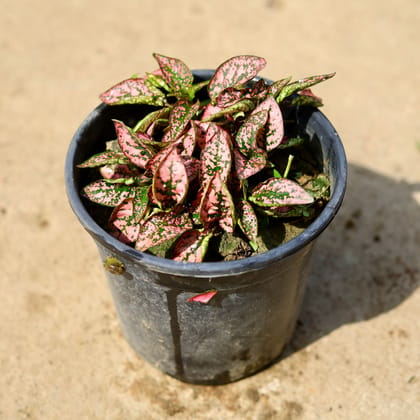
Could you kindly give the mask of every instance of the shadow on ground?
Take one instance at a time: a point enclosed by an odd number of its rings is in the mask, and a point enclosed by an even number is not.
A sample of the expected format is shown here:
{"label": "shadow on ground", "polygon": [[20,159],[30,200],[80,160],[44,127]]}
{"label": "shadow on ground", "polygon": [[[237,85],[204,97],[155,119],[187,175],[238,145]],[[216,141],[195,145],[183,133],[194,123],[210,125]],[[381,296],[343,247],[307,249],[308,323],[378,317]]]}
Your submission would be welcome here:
{"label": "shadow on ground", "polygon": [[283,357],[303,348],[345,324],[371,319],[396,307],[411,295],[420,284],[420,260],[418,256],[420,241],[419,205],[414,198],[414,193],[420,191],[420,185],[412,185],[392,179],[356,165],[350,165],[347,192],[343,207],[331,226],[318,241],[315,248],[312,270],[308,280],[307,289],[296,331]]}

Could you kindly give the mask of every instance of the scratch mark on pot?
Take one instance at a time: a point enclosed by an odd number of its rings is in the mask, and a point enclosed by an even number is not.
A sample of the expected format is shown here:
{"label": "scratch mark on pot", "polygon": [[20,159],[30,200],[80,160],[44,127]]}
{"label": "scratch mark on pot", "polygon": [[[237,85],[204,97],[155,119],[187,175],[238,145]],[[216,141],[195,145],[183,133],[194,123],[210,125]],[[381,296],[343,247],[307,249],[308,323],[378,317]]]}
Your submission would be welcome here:
{"label": "scratch mark on pot", "polygon": [[180,379],[184,378],[184,367],[182,358],[181,341],[181,333],[179,325],[177,309],[177,299],[179,292],[175,290],[170,290],[166,292],[168,309],[170,320],[171,333],[173,341],[174,354],[174,358],[176,369],[176,374]]}

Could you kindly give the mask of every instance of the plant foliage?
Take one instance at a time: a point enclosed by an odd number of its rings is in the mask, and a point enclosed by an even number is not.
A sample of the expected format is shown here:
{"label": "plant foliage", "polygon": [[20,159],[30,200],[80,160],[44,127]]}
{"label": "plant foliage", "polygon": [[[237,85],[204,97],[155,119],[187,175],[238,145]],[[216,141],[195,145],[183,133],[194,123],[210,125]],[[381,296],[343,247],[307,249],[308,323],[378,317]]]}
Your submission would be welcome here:
{"label": "plant foliage", "polygon": [[[309,215],[319,199],[328,200],[328,181],[325,176],[310,188],[288,176],[290,168],[278,167],[278,159],[272,158],[280,153],[288,155],[287,149],[301,144],[303,139],[286,137],[282,111],[288,106],[322,106],[321,99],[312,94],[310,87],[333,76],[329,74],[309,77],[296,81],[286,78],[270,83],[256,77],[267,63],[263,58],[247,55],[230,58],[218,67],[209,81],[194,83],[193,73],[183,61],[154,53],[159,69],[142,77],[134,76],[115,85],[99,96],[108,105],[145,104],[154,107],[131,128],[122,121],[113,120],[117,139],[107,143],[107,150],[94,155],[78,166],[82,168],[97,168],[102,177],[86,186],[83,191],[84,195],[94,203],[113,208],[109,220],[109,232],[122,241],[131,244],[138,250],[144,252],[163,245],[170,248],[166,255],[175,260],[189,262],[200,262],[204,260],[211,241],[225,232],[231,234],[238,232],[256,251],[259,226],[269,217],[304,217]],[[207,95],[202,94],[207,86]]]}

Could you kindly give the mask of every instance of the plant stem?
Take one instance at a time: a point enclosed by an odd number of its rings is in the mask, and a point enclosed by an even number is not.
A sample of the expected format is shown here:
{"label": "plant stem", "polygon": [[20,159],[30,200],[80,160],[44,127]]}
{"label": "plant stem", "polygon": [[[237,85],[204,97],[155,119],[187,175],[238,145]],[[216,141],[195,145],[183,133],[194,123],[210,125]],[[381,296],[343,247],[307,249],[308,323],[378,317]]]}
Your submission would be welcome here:
{"label": "plant stem", "polygon": [[291,167],[292,162],[294,158],[294,156],[293,155],[289,155],[287,165],[283,175],[283,178],[287,178]]}

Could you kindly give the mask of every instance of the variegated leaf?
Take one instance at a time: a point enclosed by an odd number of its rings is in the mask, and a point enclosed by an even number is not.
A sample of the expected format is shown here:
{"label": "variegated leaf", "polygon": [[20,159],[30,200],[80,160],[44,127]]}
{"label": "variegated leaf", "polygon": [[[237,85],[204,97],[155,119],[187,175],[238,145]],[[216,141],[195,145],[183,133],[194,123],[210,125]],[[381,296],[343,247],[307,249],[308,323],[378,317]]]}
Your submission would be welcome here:
{"label": "variegated leaf", "polygon": [[167,83],[164,79],[162,74],[147,73],[146,75],[147,75],[145,82],[148,85],[158,89],[162,89],[166,91],[166,92],[170,92],[171,90],[170,86]]}
{"label": "variegated leaf", "polygon": [[192,122],[191,126],[185,133],[182,137],[181,140],[182,148],[181,155],[191,157],[193,154],[195,148],[197,136],[197,128],[194,121],[190,121]]}
{"label": "variegated leaf", "polygon": [[125,237],[124,242],[136,242],[139,232],[139,225],[135,219],[134,206],[134,202],[133,198],[127,198],[114,209],[112,213],[110,218],[110,222],[112,226],[119,230]]}
{"label": "variegated leaf", "polygon": [[145,82],[145,78],[131,78],[121,82],[112,87],[100,95],[101,101],[107,104],[117,105],[120,104],[127,104],[140,103],[160,106],[164,106],[164,97],[163,93],[152,92]]}
{"label": "variegated leaf", "polygon": [[258,219],[255,213],[251,204],[243,199],[239,201],[238,210],[238,223],[241,229],[245,235],[250,241],[255,242],[257,238],[258,234]]}
{"label": "variegated leaf", "polygon": [[169,124],[168,141],[173,141],[177,139],[183,132],[193,117],[199,109],[201,103],[197,102],[192,105],[187,101],[178,101],[172,109],[169,118]]}
{"label": "variegated leaf", "polygon": [[113,120],[117,134],[119,144],[122,151],[127,158],[134,164],[139,167],[144,169],[147,163],[147,161],[153,157],[153,151],[141,143],[140,139],[138,137],[139,133],[133,133],[131,129],[122,122],[121,121]]}
{"label": "variegated leaf", "polygon": [[209,103],[204,108],[201,118],[206,121],[210,121],[214,118],[211,117],[216,114],[220,111],[222,110],[222,108],[216,105]]}
{"label": "variegated leaf", "polygon": [[193,296],[188,299],[187,302],[197,302],[201,303],[206,304],[217,294],[217,290],[208,290],[208,291]]}
{"label": "variegated leaf", "polygon": [[135,187],[134,192],[133,204],[134,220],[138,223],[145,215],[149,206],[149,198],[148,194],[149,186],[144,184],[143,186]]}
{"label": "variegated leaf", "polygon": [[[135,166],[126,164],[115,164],[113,165],[106,165],[102,166],[99,170],[103,178],[109,180],[113,179],[113,180],[121,178],[136,178],[139,182],[143,176]],[[129,162],[125,156],[123,157]]]}
{"label": "variegated leaf", "polygon": [[305,89],[301,91],[300,90],[299,94],[292,98],[290,102],[292,106],[307,106],[320,107],[324,104],[323,103],[321,98],[313,94],[313,92],[309,89]]}
{"label": "variegated leaf", "polygon": [[265,147],[267,151],[271,151],[278,147],[281,143],[283,139],[284,135],[284,127],[282,114],[279,106],[276,101],[272,96],[268,96],[265,100],[258,105],[255,109],[252,114],[256,114],[262,110],[268,111],[268,117],[267,124],[265,130]]}
{"label": "variegated leaf", "polygon": [[257,148],[252,150],[249,157],[246,157],[241,154],[239,150],[235,148],[234,153],[235,168],[237,176],[240,180],[244,180],[254,175],[264,169],[267,163],[267,155],[265,151],[261,149]]}
{"label": "variegated leaf", "polygon": [[196,133],[197,135],[196,142],[199,148],[202,149],[204,148],[206,144],[213,136],[216,132],[218,128],[216,124],[211,122],[193,121],[196,126]]}
{"label": "variegated leaf", "polygon": [[285,136],[282,142],[279,146],[278,148],[280,149],[284,149],[301,145],[302,144],[306,141],[304,140],[306,139],[297,137],[289,138],[288,138]]}
{"label": "variegated leaf", "polygon": [[206,253],[208,248],[208,244],[212,236],[212,233],[207,231],[191,230],[183,233],[177,240],[175,244],[172,256],[172,259],[177,261],[192,262],[202,262]]}
{"label": "variegated leaf", "polygon": [[245,99],[251,99],[251,95],[247,89],[236,89],[231,87],[226,89],[219,94],[216,101],[216,106],[223,108],[233,105],[238,102]]}
{"label": "variegated leaf", "polygon": [[233,232],[235,223],[234,218],[234,203],[226,185],[222,180],[219,172],[216,172],[213,177],[209,181],[207,187],[204,191],[200,207],[200,218],[205,226],[212,226],[217,222],[222,229],[228,232]]}
{"label": "variegated leaf", "polygon": [[109,151],[104,151],[94,155],[82,163],[76,166],[79,168],[93,168],[105,165],[111,165],[128,163],[128,159],[126,158],[124,154],[113,151],[107,150]]}
{"label": "variegated leaf", "polygon": [[309,77],[296,81],[285,86],[280,92],[276,99],[278,103],[279,103],[287,97],[297,92],[301,91],[333,77],[336,73],[331,73],[327,74],[319,75]]}
{"label": "variegated leaf", "polygon": [[193,226],[188,214],[184,213],[185,214],[177,215],[172,213],[160,212],[152,216],[140,225],[140,230],[138,238],[134,247],[139,251],[145,251],[152,247],[172,239],[186,231],[191,230]]}
{"label": "variegated leaf", "polygon": [[191,157],[191,158],[186,156],[180,155],[183,159],[189,182],[190,182],[199,176],[200,168],[201,165],[199,160],[195,158]]}
{"label": "variegated leaf", "polygon": [[178,141],[174,143],[167,143],[165,148],[163,148],[155,154],[155,156],[148,161],[146,165],[146,169],[148,174],[154,174],[163,160],[164,160],[170,151],[180,143]]}
{"label": "variegated leaf", "polygon": [[267,94],[272,96],[276,99],[280,92],[291,80],[292,78],[290,75],[289,77],[281,79],[272,83],[272,84],[268,86],[267,90]]}
{"label": "variegated leaf", "polygon": [[254,78],[266,65],[266,60],[260,57],[245,55],[230,58],[219,66],[216,70],[210,81],[208,88],[208,94],[213,104],[219,95],[226,89],[232,87],[237,87],[242,85]]}
{"label": "variegated leaf", "polygon": [[105,181],[107,180],[98,180],[86,186],[83,190],[84,195],[88,198],[93,202],[106,206],[114,207],[119,205],[125,199],[131,194],[131,190],[128,186],[119,184],[110,184]]}
{"label": "variegated leaf", "polygon": [[261,208],[262,212],[267,215],[271,217],[278,218],[301,217],[309,217],[314,214],[314,209],[308,205],[304,206],[296,205],[298,206],[291,206],[269,207]]}
{"label": "variegated leaf", "polygon": [[265,125],[267,121],[268,115],[268,111],[264,109],[260,111],[249,115],[240,127],[237,132],[235,139],[237,145],[242,154],[248,157],[257,146],[257,140],[261,130]]}
{"label": "variegated leaf", "polygon": [[192,86],[193,80],[193,76],[191,71],[186,64],[182,61],[176,58],[167,57],[156,53],[152,54],[158,63],[164,79],[173,90],[175,92],[182,92],[188,90]]}
{"label": "variegated leaf", "polygon": [[141,132],[145,133],[156,120],[163,118],[168,117],[170,110],[169,106],[161,109],[151,112],[147,114],[139,121],[137,123],[135,126],[132,131],[136,133],[137,132]]}
{"label": "variegated leaf", "polygon": [[207,122],[221,117],[225,115],[229,115],[238,113],[239,112],[248,112],[253,109],[254,109],[255,105],[253,101],[252,100],[244,99],[229,106],[225,108],[224,108],[217,112],[212,114],[205,118],[202,118],[202,122]]}
{"label": "variegated leaf", "polygon": [[284,178],[270,178],[256,187],[249,198],[250,201],[259,206],[264,207],[276,207],[294,205],[303,205],[312,203],[314,200],[313,196],[307,192],[307,191],[294,181]]}
{"label": "variegated leaf", "polygon": [[201,163],[201,167],[200,171],[202,184],[205,185],[209,179],[213,177],[216,172],[219,173],[222,182],[226,182],[230,171],[232,162],[231,147],[231,140],[228,132],[222,128],[214,124],[213,128],[215,131],[212,137],[206,143],[204,148],[201,153],[200,159]]}
{"label": "variegated leaf", "polygon": [[267,86],[264,80],[265,79],[259,79],[254,85],[253,87],[249,89],[250,95],[253,98],[263,99],[266,96],[267,92]]}
{"label": "variegated leaf", "polygon": [[161,162],[154,175],[153,182],[153,195],[163,208],[168,208],[180,203],[184,200],[188,189],[188,175],[182,158],[175,147],[172,147],[170,151]]}

